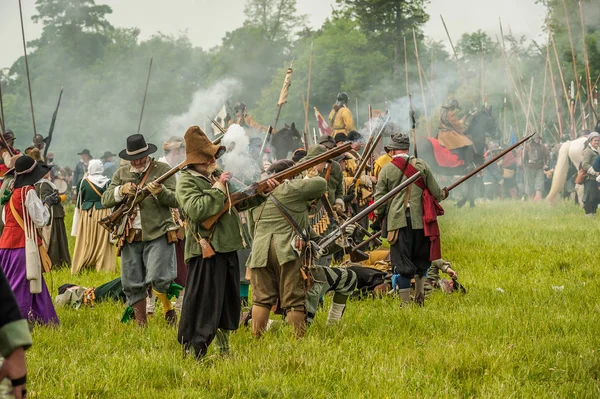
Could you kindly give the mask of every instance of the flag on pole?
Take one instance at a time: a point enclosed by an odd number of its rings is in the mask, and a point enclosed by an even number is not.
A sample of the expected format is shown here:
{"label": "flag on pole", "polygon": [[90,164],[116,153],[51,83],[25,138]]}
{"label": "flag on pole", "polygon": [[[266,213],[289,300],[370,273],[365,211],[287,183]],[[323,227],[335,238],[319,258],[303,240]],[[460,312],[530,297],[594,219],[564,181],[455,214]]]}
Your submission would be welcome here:
{"label": "flag on pole", "polygon": [[279,99],[277,103],[278,106],[282,106],[283,104],[287,103],[288,99],[288,94],[289,88],[291,85],[291,78],[293,71],[292,67],[289,67],[287,70],[282,89],[281,90]]}
{"label": "flag on pole", "polygon": [[316,107],[314,107],[314,111],[320,133],[320,135],[331,135],[333,132],[331,128],[330,128],[325,120]]}

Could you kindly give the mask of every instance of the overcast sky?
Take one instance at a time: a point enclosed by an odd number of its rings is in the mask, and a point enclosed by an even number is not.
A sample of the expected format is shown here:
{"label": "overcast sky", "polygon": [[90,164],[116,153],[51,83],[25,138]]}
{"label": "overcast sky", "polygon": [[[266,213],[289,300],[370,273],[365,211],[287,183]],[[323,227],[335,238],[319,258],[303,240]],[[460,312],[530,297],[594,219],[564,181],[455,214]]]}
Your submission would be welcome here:
{"label": "overcast sky", "polygon": [[[243,10],[246,0],[96,0],[96,4],[109,4],[114,11],[108,18],[113,25],[121,27],[137,27],[141,29],[141,37],[144,39],[159,31],[165,33],[187,32],[193,44],[205,48],[209,48],[219,44],[224,34],[240,26],[244,19]],[[530,38],[539,39],[545,11],[543,6],[535,4],[535,0],[431,0],[427,9],[431,18],[424,28],[426,36],[448,43],[439,15],[443,15],[454,42],[465,32],[471,32],[481,29],[495,36],[499,30],[498,25],[498,18],[502,18],[503,24],[511,27],[514,34],[523,34]],[[0,0],[0,68],[8,67],[23,53],[19,19],[18,0]],[[309,15],[309,23],[315,28],[319,27],[330,14],[335,0],[298,0],[298,12]],[[27,41],[40,37],[41,27],[31,21],[31,16],[35,13],[34,0],[22,0]]]}

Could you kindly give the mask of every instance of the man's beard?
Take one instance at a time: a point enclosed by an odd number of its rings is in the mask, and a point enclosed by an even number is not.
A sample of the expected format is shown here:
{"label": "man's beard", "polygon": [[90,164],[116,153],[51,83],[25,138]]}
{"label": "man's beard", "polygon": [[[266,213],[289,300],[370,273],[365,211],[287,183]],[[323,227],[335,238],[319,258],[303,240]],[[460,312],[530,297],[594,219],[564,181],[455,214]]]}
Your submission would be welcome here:
{"label": "man's beard", "polygon": [[216,169],[217,168],[217,164],[216,163],[208,165],[206,169],[208,174],[211,175]]}
{"label": "man's beard", "polygon": [[147,165],[147,163],[139,167],[135,167],[132,165],[131,167],[134,173],[139,173],[143,172]]}

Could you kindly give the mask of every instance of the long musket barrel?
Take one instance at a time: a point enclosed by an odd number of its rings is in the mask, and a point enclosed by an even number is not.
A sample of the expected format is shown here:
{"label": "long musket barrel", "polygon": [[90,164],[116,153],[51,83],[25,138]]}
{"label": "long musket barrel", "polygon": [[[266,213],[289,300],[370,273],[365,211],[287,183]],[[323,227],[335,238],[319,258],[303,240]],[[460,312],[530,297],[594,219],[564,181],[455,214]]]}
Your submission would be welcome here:
{"label": "long musket barrel", "polygon": [[358,244],[353,247],[352,246],[351,252],[354,252],[362,248],[366,245],[375,240],[379,240],[379,238],[382,234],[382,232],[380,231],[372,235],[365,240]]}
{"label": "long musket barrel", "polygon": [[378,133],[376,137],[371,141],[369,147],[363,152],[361,161],[358,166],[352,181],[348,186],[347,191],[351,191],[359,180],[360,176],[367,164],[371,156],[382,137],[385,127],[390,119],[391,115],[388,115],[387,119],[385,120]]}
{"label": "long musket barrel", "polygon": [[210,117],[208,117],[208,118],[223,135],[224,133],[225,135],[226,131],[217,121]]}
{"label": "long musket barrel", "polygon": [[264,153],[267,143],[273,131],[273,127],[271,126],[270,125],[266,134],[261,147],[260,154],[259,156],[262,157]]}
{"label": "long musket barrel", "polygon": [[418,179],[421,175],[420,171],[417,172],[386,194],[381,198],[345,222],[337,229],[321,240],[317,245],[320,249],[324,249],[335,242],[342,234],[346,227],[361,220],[374,210],[385,204],[407,187]]}
{"label": "long musket barrel", "polygon": [[444,188],[445,191],[449,192],[490,165],[496,162],[507,154],[511,151],[518,147],[533,137],[536,133],[534,133],[520,140],[520,141],[509,147],[497,155],[487,162],[481,165],[457,181],[449,186]]}
{"label": "long musket barrel", "polygon": [[280,182],[293,177],[312,167],[316,166],[340,155],[347,151],[352,147],[349,143],[342,146],[334,148],[320,155],[305,161],[301,162],[290,168],[278,173],[273,174],[266,179],[255,183],[241,191],[231,193],[230,200],[226,201],[222,210],[217,214],[205,220],[201,223],[202,227],[209,230],[219,219],[222,215],[229,211],[231,207],[236,205],[259,194],[260,190],[266,188],[268,179],[274,179]]}

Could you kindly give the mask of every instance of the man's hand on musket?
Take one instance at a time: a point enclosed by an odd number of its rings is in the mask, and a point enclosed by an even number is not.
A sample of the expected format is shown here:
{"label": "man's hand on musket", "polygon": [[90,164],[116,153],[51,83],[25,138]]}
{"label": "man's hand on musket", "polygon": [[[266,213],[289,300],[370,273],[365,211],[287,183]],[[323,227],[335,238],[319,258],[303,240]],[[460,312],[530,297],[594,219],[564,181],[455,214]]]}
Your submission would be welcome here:
{"label": "man's hand on musket", "polygon": [[163,188],[162,184],[153,182],[152,182],[148,184],[148,190],[153,196],[157,196],[158,195],[162,192]]}
{"label": "man's hand on musket", "polygon": [[119,190],[121,195],[133,195],[137,192],[137,188],[138,189],[136,184],[131,182],[129,182],[122,185]]}
{"label": "man's hand on musket", "polygon": [[231,179],[232,177],[232,173],[230,172],[223,172],[219,177],[219,182],[223,184],[224,184],[228,183]]}
{"label": "man's hand on musket", "polygon": [[262,194],[265,195],[270,193],[281,184],[275,179],[269,179],[266,181],[266,185],[268,185],[258,194]]}
{"label": "man's hand on musket", "polygon": [[458,279],[457,278],[457,272],[455,271],[450,267],[448,267],[446,271],[447,274],[454,280]]}
{"label": "man's hand on musket", "polygon": [[449,194],[449,192],[447,188],[443,188],[442,191],[442,200],[444,200],[448,198]]}

